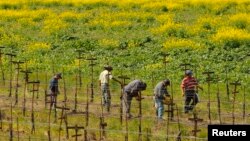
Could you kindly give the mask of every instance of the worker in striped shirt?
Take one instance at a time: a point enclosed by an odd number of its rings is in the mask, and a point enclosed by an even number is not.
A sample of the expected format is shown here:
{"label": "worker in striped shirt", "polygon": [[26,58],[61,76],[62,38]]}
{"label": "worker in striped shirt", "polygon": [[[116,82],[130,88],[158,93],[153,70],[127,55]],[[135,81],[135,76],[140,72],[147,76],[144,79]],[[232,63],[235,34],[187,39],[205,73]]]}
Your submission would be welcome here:
{"label": "worker in striped shirt", "polygon": [[198,96],[196,92],[199,87],[202,91],[204,89],[200,86],[199,85],[195,77],[193,77],[193,74],[191,70],[186,70],[185,73],[185,77],[183,79],[181,84],[182,96],[185,96],[185,99],[184,112],[187,113],[190,111],[192,111],[195,106],[199,101]]}

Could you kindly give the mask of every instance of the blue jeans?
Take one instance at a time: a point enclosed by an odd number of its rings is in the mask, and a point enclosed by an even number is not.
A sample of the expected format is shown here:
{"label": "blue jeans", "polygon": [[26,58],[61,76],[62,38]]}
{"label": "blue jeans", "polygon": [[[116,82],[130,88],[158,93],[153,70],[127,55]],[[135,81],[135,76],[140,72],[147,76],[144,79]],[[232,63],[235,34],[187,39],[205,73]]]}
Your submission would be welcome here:
{"label": "blue jeans", "polygon": [[102,98],[102,103],[106,108],[108,112],[110,110],[111,100],[110,92],[108,84],[101,84]]}
{"label": "blue jeans", "polygon": [[155,101],[157,105],[156,112],[156,116],[159,118],[157,119],[162,119],[164,111],[164,107],[163,100],[159,99],[155,99]]}

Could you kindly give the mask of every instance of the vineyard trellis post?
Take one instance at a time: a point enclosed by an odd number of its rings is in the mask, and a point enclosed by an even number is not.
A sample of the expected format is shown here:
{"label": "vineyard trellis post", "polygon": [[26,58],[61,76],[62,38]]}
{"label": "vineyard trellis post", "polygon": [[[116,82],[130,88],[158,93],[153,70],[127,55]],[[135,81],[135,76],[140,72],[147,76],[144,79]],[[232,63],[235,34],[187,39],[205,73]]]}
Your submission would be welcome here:
{"label": "vineyard trellis post", "polygon": [[180,67],[185,67],[181,69],[185,71],[183,72],[186,73],[184,72],[190,68],[188,67],[192,65],[188,63],[184,63],[180,64]]}
{"label": "vineyard trellis post", "polygon": [[173,93],[173,83],[171,83],[170,86],[171,90],[170,103],[166,104],[168,108],[168,109],[164,111],[168,113],[168,120],[170,117],[170,120],[173,120],[174,114],[174,109],[175,111],[174,106],[175,104],[174,101],[173,97],[174,99],[173,95],[174,91]]}
{"label": "vineyard trellis post", "polygon": [[[167,123],[166,130],[166,141],[168,141],[169,137],[168,138],[169,134],[169,122],[170,118],[169,113],[168,111]],[[168,107],[169,109],[169,104]]]}
{"label": "vineyard trellis post", "polygon": [[245,121],[246,113],[246,86],[243,86],[243,115],[242,116],[244,121]]}
{"label": "vineyard trellis post", "polygon": [[169,61],[165,60],[168,58],[166,57],[170,55],[167,53],[168,54],[162,53],[163,60],[164,68],[164,75],[166,79],[167,77],[167,63],[169,63]]}
{"label": "vineyard trellis post", "polygon": [[18,103],[18,95],[19,81],[19,74],[21,69],[20,65],[24,63],[25,62],[19,61],[12,61],[13,64],[16,64],[16,68],[15,69],[17,70],[16,79],[16,83],[15,96],[16,100],[15,98],[15,105],[19,104]]}
{"label": "vineyard trellis post", "polygon": [[153,70],[151,73],[151,79],[152,89],[154,89],[155,85],[155,72]]}
{"label": "vineyard trellis post", "polygon": [[211,108],[210,101],[211,103],[210,94],[211,96],[210,89],[210,84],[212,83],[209,83],[213,80],[212,79],[211,75],[215,73],[212,71],[205,71],[207,72],[203,72],[202,74],[207,75],[206,81],[208,85],[208,89],[207,87],[208,91],[207,89],[208,97],[208,101],[207,105],[208,109],[208,114],[209,122],[211,125]]}
{"label": "vineyard trellis post", "polygon": [[148,128],[146,128],[146,141],[150,141],[151,134],[151,130]]}
{"label": "vineyard trellis post", "polygon": [[9,97],[13,96],[12,95],[12,76],[13,70],[12,65],[13,57],[16,57],[16,54],[10,53],[6,53],[5,55],[9,56],[10,60],[9,62],[10,64],[9,63],[10,71],[10,76],[9,80],[10,78],[9,83]]}
{"label": "vineyard trellis post", "polygon": [[3,83],[5,86],[5,77],[3,64],[2,60],[2,56],[4,53],[2,51],[3,48],[6,48],[4,46],[0,46],[0,66],[2,77]]}
{"label": "vineyard trellis post", "polygon": [[218,111],[219,121],[221,125],[222,123],[221,116],[221,112],[220,99],[220,93],[219,80],[219,76],[217,76],[217,99],[218,107],[217,105]]}
{"label": "vineyard trellis post", "polygon": [[[88,135],[87,129],[85,128],[88,128],[89,122],[89,88],[88,90],[89,86],[87,84],[87,93],[86,97],[87,95],[86,102],[85,119],[86,121],[85,122],[84,137],[84,141],[88,141],[87,137]],[[92,90],[92,87],[91,88]]]}
{"label": "vineyard trellis post", "polygon": [[10,118],[9,127],[9,131],[10,141],[13,141],[13,109],[12,102],[12,98],[10,98]]}
{"label": "vineyard trellis post", "polygon": [[[63,78],[63,88],[64,98],[64,102],[63,100],[64,104],[64,107],[67,107],[67,93],[66,84],[66,80],[64,76]],[[63,70],[63,74],[66,74],[64,72],[64,68]]]}
{"label": "vineyard trellis post", "polygon": [[45,83],[45,89],[44,93],[45,93],[44,99],[45,103],[44,102],[45,106],[45,110],[47,107],[48,99],[47,98],[51,96],[48,94],[48,84],[47,86],[48,79],[48,75],[46,71],[45,77],[45,81],[46,85]]}
{"label": "vineyard trellis post", "polygon": [[19,141],[20,139],[20,134],[19,127],[19,123],[18,116],[16,120],[17,122],[17,126],[16,124],[17,128],[17,140]]}
{"label": "vineyard trellis post", "polygon": [[139,98],[138,99],[139,103],[138,101],[139,105],[139,115],[138,113],[139,121],[139,126],[138,124],[139,128],[139,134],[138,141],[142,141],[142,101],[141,103],[142,99],[142,96],[140,90],[139,92]]}
{"label": "vineyard trellis post", "polygon": [[65,120],[65,115],[66,115],[64,111],[69,110],[70,110],[70,109],[64,106],[62,107],[56,107],[57,109],[61,109],[62,110],[61,113],[61,117],[58,119],[60,119],[59,130],[59,136],[58,134],[59,138],[59,141],[61,140],[61,136],[62,126],[62,121]]}
{"label": "vineyard trellis post", "polygon": [[3,113],[1,108],[0,111],[0,129],[3,130]]}
{"label": "vineyard trellis post", "polygon": [[82,77],[81,64],[81,60],[85,58],[82,57],[82,54],[85,52],[82,50],[76,50],[76,51],[78,54],[77,58],[78,60],[78,71],[79,85],[81,88],[82,84]]}
{"label": "vineyard trellis post", "polygon": [[93,69],[96,64],[93,62],[98,59],[91,57],[86,59],[87,60],[89,60],[89,65],[91,69],[91,98],[90,102],[93,102],[94,98],[94,77],[93,79],[94,75],[93,77],[94,73],[94,69]]}
{"label": "vineyard trellis post", "polygon": [[126,80],[131,78],[127,77],[129,76],[123,75],[118,76],[119,79],[122,79],[121,84],[120,99],[120,122],[122,126],[123,118],[123,89],[126,84]]}
{"label": "vineyard trellis post", "polygon": [[195,135],[195,141],[196,141],[197,133],[198,132],[202,131],[199,129],[198,128],[198,122],[202,122],[204,120],[200,118],[198,118],[197,113],[197,111],[194,111],[193,114],[193,118],[189,118],[187,119],[194,122],[194,129],[192,131],[194,137]]}
{"label": "vineyard trellis post", "polygon": [[31,120],[32,126],[31,133],[34,134],[35,132],[35,122],[34,107],[34,99],[35,95],[34,97],[36,91],[38,90],[39,85],[40,81],[31,81],[29,82],[28,83],[28,84],[32,84],[32,88],[31,93],[32,91],[32,96],[31,111]]}
{"label": "vineyard trellis post", "polygon": [[25,79],[24,83],[24,87],[23,102],[23,109],[22,107],[23,116],[27,115],[26,114],[26,92],[28,87],[27,87],[29,80],[29,74],[32,73],[31,71],[27,70],[27,64],[26,62],[25,69],[26,70],[21,70],[22,74],[23,72],[25,76],[24,77],[24,81]]}
{"label": "vineyard trellis post", "polygon": [[126,113],[125,120],[125,124],[126,122],[125,126],[126,130],[125,131],[125,141],[128,141],[128,115],[127,114],[129,113]]}
{"label": "vineyard trellis post", "polygon": [[[39,77],[39,73],[38,69],[39,71],[38,66],[36,66],[36,81],[39,81],[38,75]],[[40,98],[39,97],[39,86],[37,88],[36,94],[37,93],[36,99]],[[37,84],[39,85],[39,83]]]}
{"label": "vineyard trellis post", "polygon": [[232,122],[233,126],[235,123],[235,112],[234,114],[235,110],[235,104],[236,94],[237,94],[240,92],[238,91],[237,90],[238,87],[236,87],[241,85],[241,83],[237,81],[236,81],[229,84],[234,86],[232,93],[233,94],[232,109],[232,117],[233,121]]}
{"label": "vineyard trellis post", "polygon": [[77,101],[78,91],[78,87],[77,83],[78,79],[78,76],[76,76],[76,80],[75,89],[75,93],[74,97],[75,101],[74,104],[74,108],[73,112],[75,112],[76,114],[77,110]]}
{"label": "vineyard trellis post", "polygon": [[67,130],[71,129],[75,130],[75,134],[71,136],[74,137],[75,137],[75,141],[78,141],[78,137],[81,136],[82,136],[82,134],[78,134],[78,132],[80,129],[84,129],[84,127],[82,126],[78,126],[77,124],[74,126],[69,126],[68,125]]}
{"label": "vineyard trellis post", "polygon": [[181,132],[182,134],[181,129],[179,117],[179,112],[177,104],[176,104],[177,118],[178,128],[178,132],[179,130],[177,137],[176,136],[176,141],[181,141]]}
{"label": "vineyard trellis post", "polygon": [[226,60],[227,64],[225,67],[226,71],[225,70],[226,76],[225,75],[226,79],[225,77],[226,85],[226,92],[228,100],[229,101],[230,100],[229,97],[229,92],[230,94],[229,89],[229,83],[228,72],[229,74],[228,69],[228,56]]}

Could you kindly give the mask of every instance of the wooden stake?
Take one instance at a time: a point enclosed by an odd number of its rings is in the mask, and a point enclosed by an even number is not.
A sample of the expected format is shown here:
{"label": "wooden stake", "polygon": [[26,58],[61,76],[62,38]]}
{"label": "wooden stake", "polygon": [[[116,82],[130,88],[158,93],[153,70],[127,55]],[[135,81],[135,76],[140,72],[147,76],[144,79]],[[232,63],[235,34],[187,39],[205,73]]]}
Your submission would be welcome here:
{"label": "wooden stake", "polygon": [[80,129],[84,129],[84,127],[83,126],[79,126],[76,124],[75,126],[71,126],[67,127],[67,130],[71,129],[75,130],[75,134],[71,136],[75,138],[75,141],[78,141],[78,137],[81,136],[82,136],[82,134],[78,134],[78,132]]}
{"label": "wooden stake", "polygon": [[9,129],[10,141],[13,141],[13,110],[12,101],[12,97],[11,100],[9,101],[11,101],[10,105],[10,109],[11,113],[10,111],[11,117],[10,118]]}
{"label": "wooden stake", "polygon": [[32,105],[31,110],[32,108],[31,117],[32,128],[31,133],[34,134],[35,132],[35,123],[34,108],[34,97],[35,93],[38,89],[37,90],[38,86],[37,85],[41,82],[39,81],[31,81],[29,82],[28,83],[28,84],[32,84],[32,91],[31,89],[32,95],[32,103],[31,107]]}
{"label": "wooden stake", "polygon": [[235,123],[235,112],[234,114],[235,108],[235,102],[236,94],[240,92],[238,91],[237,90],[237,86],[241,85],[241,83],[237,81],[234,82],[229,84],[231,85],[235,86],[234,87],[232,94],[233,94],[233,101],[232,105],[233,103],[232,112],[233,126]]}
{"label": "wooden stake", "polygon": [[2,75],[3,84],[5,85],[5,77],[3,65],[2,60],[2,56],[4,53],[2,51],[3,47],[4,48],[6,47],[0,46],[0,67]]}
{"label": "wooden stake", "polygon": [[167,77],[167,63],[168,63],[170,62],[166,60],[166,57],[170,55],[168,54],[162,54],[163,58],[164,70],[164,74],[166,79]]}
{"label": "wooden stake", "polygon": [[6,53],[8,54],[4,54],[10,57],[10,62],[9,60],[10,65],[9,63],[10,67],[9,65],[10,69],[10,77],[9,90],[9,97],[13,96],[12,95],[12,75],[13,71],[12,68],[13,70],[12,65],[13,57],[16,57],[16,55],[11,53]]}
{"label": "wooden stake", "polygon": [[210,125],[211,123],[211,116],[210,101],[210,82],[212,81],[211,77],[212,76],[210,75],[215,73],[211,71],[206,71],[208,72],[203,72],[203,74],[207,75],[207,79],[206,80],[208,84],[208,93],[207,91],[208,95],[208,101],[207,105],[208,109],[208,115]]}
{"label": "wooden stake", "polygon": [[29,81],[29,74],[33,72],[27,70],[27,64],[26,62],[25,70],[24,71],[20,71],[25,74],[24,80],[25,78],[24,85],[24,90],[23,105],[22,109],[23,115],[24,117],[26,113],[26,97],[27,85]]}
{"label": "wooden stake", "polygon": [[16,77],[16,83],[15,96],[16,100],[15,98],[15,105],[19,104],[18,103],[18,94],[19,82],[18,84],[19,78],[19,73],[21,69],[20,67],[20,63],[21,64],[25,63],[21,61],[12,61],[12,63],[17,65],[16,68],[17,72]]}
{"label": "wooden stake", "polygon": [[123,118],[123,89],[126,84],[126,80],[131,78],[127,77],[129,76],[122,75],[117,77],[120,79],[122,79],[122,81],[120,82],[122,82],[121,86],[120,97],[120,122],[122,126]]}
{"label": "wooden stake", "polygon": [[3,120],[3,114],[1,108],[0,110],[0,129],[3,130],[3,123],[2,118]]}
{"label": "wooden stake", "polygon": [[183,63],[179,65],[181,66],[179,67],[185,67],[181,70],[184,70],[184,74],[185,72],[185,71],[189,69],[188,67],[192,65],[188,63]]}
{"label": "wooden stake", "polygon": [[141,99],[142,101],[141,92],[139,92],[139,115],[138,113],[139,121],[139,134],[138,141],[142,141],[142,128],[141,130],[142,122],[142,106]]}
{"label": "wooden stake", "polygon": [[217,75],[217,99],[218,107],[217,105],[218,111],[218,113],[220,124],[222,124],[221,115],[220,102],[220,94],[219,83],[219,79]]}
{"label": "wooden stake", "polygon": [[75,51],[79,54],[78,55],[77,59],[79,59],[78,66],[78,70],[79,84],[80,88],[82,85],[82,78],[81,74],[82,76],[81,71],[81,60],[85,58],[82,57],[82,54],[85,52],[82,50],[77,50]]}
{"label": "wooden stake", "polygon": [[88,100],[89,94],[89,89],[88,91],[89,86],[87,84],[87,91],[86,106],[86,111],[85,109],[86,113],[85,118],[86,121],[85,122],[84,137],[84,141],[88,141],[87,137],[88,135],[87,129],[85,128],[88,128],[89,120],[89,104]]}
{"label": "wooden stake", "polygon": [[199,129],[198,128],[198,122],[202,122],[204,120],[199,118],[198,119],[197,114],[195,110],[193,113],[193,118],[188,118],[188,120],[190,120],[194,122],[194,130],[192,130],[193,134],[194,137],[195,135],[195,139],[196,141],[197,133],[198,132],[202,131]]}
{"label": "wooden stake", "polygon": [[177,136],[176,141],[181,141],[181,130],[179,118],[179,113],[178,106],[176,104],[177,116],[178,128],[179,132]]}
{"label": "wooden stake", "polygon": [[245,92],[246,88],[244,85],[243,90],[243,119],[245,122],[246,110],[246,90]]}
{"label": "wooden stake", "polygon": [[96,64],[93,62],[98,59],[92,57],[90,58],[85,59],[88,60],[89,60],[89,65],[91,69],[91,98],[90,102],[93,102],[94,96],[94,83],[93,74],[94,76],[93,72],[94,72],[93,68]]}
{"label": "wooden stake", "polygon": [[58,119],[60,119],[59,132],[59,141],[61,140],[61,135],[62,125],[62,121],[65,120],[65,115],[66,115],[64,111],[66,110],[70,110],[70,109],[63,106],[64,107],[56,107],[57,109],[61,109],[62,110],[61,113],[61,117]]}

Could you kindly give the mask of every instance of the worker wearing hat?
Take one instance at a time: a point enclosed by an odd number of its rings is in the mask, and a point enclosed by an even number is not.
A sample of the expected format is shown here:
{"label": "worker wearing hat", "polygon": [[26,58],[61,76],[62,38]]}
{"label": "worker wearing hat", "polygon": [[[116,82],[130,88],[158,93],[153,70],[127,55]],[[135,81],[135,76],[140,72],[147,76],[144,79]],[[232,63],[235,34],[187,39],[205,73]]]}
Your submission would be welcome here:
{"label": "worker wearing hat", "polygon": [[58,84],[58,80],[61,79],[62,79],[62,77],[61,73],[57,73],[57,75],[56,73],[50,81],[49,90],[50,88],[51,96],[51,106],[55,105],[54,106],[55,109],[56,104],[56,100],[57,96],[59,93]]}
{"label": "worker wearing hat", "polygon": [[103,106],[105,106],[107,111],[109,112],[110,111],[111,99],[110,91],[109,86],[109,80],[111,80],[111,79],[116,81],[120,83],[120,81],[113,77],[111,73],[113,69],[114,68],[108,65],[106,65],[105,67],[104,65],[104,70],[100,73],[99,78],[99,86],[101,87],[102,97],[102,102]]}
{"label": "worker wearing hat", "polygon": [[199,87],[202,91],[203,89],[203,88],[199,86],[198,82],[194,76],[193,78],[193,72],[190,70],[186,70],[185,73],[185,77],[183,79],[181,84],[182,96],[185,96],[185,99],[184,112],[187,113],[190,111],[192,111],[196,104],[199,102],[197,93],[196,92]]}

